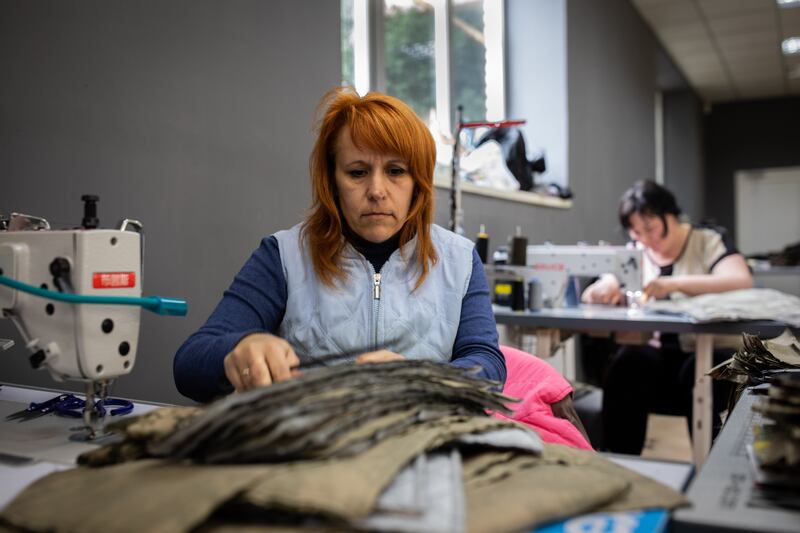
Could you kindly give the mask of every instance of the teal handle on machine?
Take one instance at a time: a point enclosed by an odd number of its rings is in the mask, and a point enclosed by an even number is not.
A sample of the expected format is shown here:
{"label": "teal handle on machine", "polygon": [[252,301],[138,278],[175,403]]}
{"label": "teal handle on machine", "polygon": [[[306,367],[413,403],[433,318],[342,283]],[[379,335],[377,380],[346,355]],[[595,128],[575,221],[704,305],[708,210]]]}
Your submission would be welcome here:
{"label": "teal handle on machine", "polygon": [[82,295],[52,291],[31,285],[0,275],[0,284],[18,290],[44,298],[74,304],[132,305],[138,306],[160,315],[185,316],[188,311],[188,303],[184,300],[154,296],[144,297],[109,296]]}

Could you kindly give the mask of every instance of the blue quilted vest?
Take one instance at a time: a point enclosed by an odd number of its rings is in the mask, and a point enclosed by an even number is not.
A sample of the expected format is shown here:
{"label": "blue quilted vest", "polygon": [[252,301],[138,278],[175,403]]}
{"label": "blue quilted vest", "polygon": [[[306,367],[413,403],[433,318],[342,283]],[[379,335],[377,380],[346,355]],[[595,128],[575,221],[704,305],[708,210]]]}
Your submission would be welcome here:
{"label": "blue quilted vest", "polygon": [[396,249],[378,274],[368,261],[348,243],[339,259],[347,277],[338,282],[334,288],[324,285],[316,275],[307,247],[299,240],[303,225],[299,224],[290,229],[276,233],[288,295],[285,315],[279,329],[279,335],[288,341],[303,363],[326,354],[385,349],[401,354],[408,358],[449,361],[460,320],[462,301],[468,287],[472,270],[473,242],[435,225],[431,226],[431,237],[439,258],[420,287],[412,293],[417,277],[416,266],[413,261],[416,237],[404,246],[405,257]]}

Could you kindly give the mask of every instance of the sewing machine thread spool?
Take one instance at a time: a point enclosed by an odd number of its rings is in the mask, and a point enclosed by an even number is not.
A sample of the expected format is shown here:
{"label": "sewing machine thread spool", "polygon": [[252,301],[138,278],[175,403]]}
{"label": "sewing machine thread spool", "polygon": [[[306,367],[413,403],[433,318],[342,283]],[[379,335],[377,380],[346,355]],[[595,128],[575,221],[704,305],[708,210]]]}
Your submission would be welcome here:
{"label": "sewing machine thread spool", "polygon": [[536,278],[528,283],[528,290],[527,309],[534,311],[542,308],[543,304],[542,295],[542,286],[540,282]]}
{"label": "sewing machine thread spool", "polygon": [[514,265],[525,266],[527,253],[527,238],[521,235],[521,228],[517,225],[516,234],[512,239],[511,250],[511,259],[510,264]]}
{"label": "sewing machine thread spool", "polygon": [[511,281],[511,309],[516,311],[520,311],[525,309],[525,289],[523,281]]}
{"label": "sewing machine thread spool", "polygon": [[489,235],[485,232],[485,227],[483,224],[480,226],[480,230],[477,236],[475,246],[477,252],[482,263],[486,265],[487,261],[489,240]]}

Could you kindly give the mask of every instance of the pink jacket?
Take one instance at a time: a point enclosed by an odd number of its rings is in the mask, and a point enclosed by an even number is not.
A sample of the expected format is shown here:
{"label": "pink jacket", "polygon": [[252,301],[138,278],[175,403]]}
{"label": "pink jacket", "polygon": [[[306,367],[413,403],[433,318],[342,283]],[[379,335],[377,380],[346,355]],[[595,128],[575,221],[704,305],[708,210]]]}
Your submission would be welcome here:
{"label": "pink jacket", "polygon": [[521,399],[521,403],[515,404],[513,415],[509,417],[498,413],[493,414],[499,418],[508,418],[525,424],[533,428],[545,442],[562,444],[582,449],[592,450],[591,446],[578,429],[569,421],[554,416],[550,405],[563,399],[573,390],[570,384],[551,366],[539,358],[517,349],[506,346],[499,346],[506,359],[507,375],[503,394]]}

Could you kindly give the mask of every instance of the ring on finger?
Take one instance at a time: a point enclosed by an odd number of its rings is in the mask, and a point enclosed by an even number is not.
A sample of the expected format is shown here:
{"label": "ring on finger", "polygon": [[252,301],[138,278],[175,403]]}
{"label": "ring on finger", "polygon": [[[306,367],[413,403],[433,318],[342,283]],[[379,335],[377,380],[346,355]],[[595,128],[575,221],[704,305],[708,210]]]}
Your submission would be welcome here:
{"label": "ring on finger", "polygon": [[240,371],[241,376],[244,378],[249,378],[250,374],[250,368],[248,367],[246,367]]}

